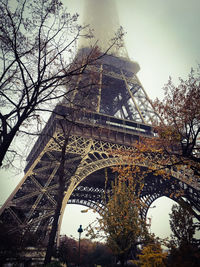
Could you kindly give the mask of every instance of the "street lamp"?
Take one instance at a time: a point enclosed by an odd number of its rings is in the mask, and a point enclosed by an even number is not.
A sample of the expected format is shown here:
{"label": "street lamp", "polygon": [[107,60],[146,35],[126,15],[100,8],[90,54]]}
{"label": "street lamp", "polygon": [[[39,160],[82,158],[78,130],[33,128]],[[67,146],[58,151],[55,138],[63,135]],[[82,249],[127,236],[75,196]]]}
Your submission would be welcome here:
{"label": "street lamp", "polygon": [[82,225],[80,225],[79,229],[78,227],[79,239],[79,265],[77,266],[80,266],[80,243],[81,233],[83,232]]}

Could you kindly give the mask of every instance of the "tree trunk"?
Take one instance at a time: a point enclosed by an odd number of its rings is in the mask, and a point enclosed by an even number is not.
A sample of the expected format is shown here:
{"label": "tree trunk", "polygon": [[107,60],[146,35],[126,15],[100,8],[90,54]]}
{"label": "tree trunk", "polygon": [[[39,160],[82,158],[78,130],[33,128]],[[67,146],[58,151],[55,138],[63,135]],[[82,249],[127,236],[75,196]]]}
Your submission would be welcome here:
{"label": "tree trunk", "polygon": [[55,243],[55,239],[58,225],[58,221],[60,216],[60,212],[62,207],[63,197],[64,199],[65,181],[66,177],[65,176],[65,171],[66,153],[67,139],[65,139],[64,143],[61,150],[60,165],[57,172],[58,176],[59,187],[58,188],[57,203],[55,211],[54,218],[49,236],[49,240],[48,242],[47,249],[45,257],[44,264],[45,265],[51,262],[51,258],[53,253]]}
{"label": "tree trunk", "polygon": [[122,267],[126,266],[123,264],[125,263],[125,259],[124,255],[120,255],[119,258],[120,264]]}
{"label": "tree trunk", "polygon": [[[1,137],[0,144],[0,167],[2,166],[5,156],[8,151],[11,144],[13,140],[16,135],[17,132],[24,121],[27,117],[27,111],[23,111],[25,112],[19,117],[17,122],[15,126],[12,128],[11,129],[9,133],[7,133],[7,129],[4,129],[2,133],[1,134],[0,139]],[[1,120],[2,122],[2,119]]]}
{"label": "tree trunk", "polygon": [[44,264],[45,265],[51,262],[51,258],[53,253],[55,243],[55,239],[57,230],[58,222],[60,214],[60,210],[61,210],[64,193],[64,188],[66,187],[59,185],[58,196],[57,203],[55,212],[54,217],[54,218],[51,230],[49,237],[49,239],[46,253],[45,257]]}
{"label": "tree trunk", "polygon": [[45,265],[51,262],[51,258],[53,253],[55,243],[55,239],[58,225],[58,222],[62,205],[63,200],[64,196],[65,184],[65,170],[64,172],[65,164],[65,154],[66,144],[65,144],[62,149],[62,152],[60,166],[58,170],[59,181],[59,185],[57,199],[57,203],[52,226],[49,237],[48,246],[47,244],[47,249],[45,257],[44,264]]}
{"label": "tree trunk", "polygon": [[[68,139],[65,135],[65,140],[61,150],[60,165],[57,172],[58,176],[58,181],[59,185],[57,199],[57,203],[51,230],[49,235],[49,239],[47,247],[46,255],[45,256],[44,265],[45,265],[51,262],[51,260],[54,248],[56,235],[57,231],[61,208],[62,208],[62,204],[64,197],[64,192],[66,188],[66,183],[75,172],[77,168],[78,164],[74,164],[74,168],[72,172],[70,174],[66,175],[65,171],[67,159],[66,151],[66,147],[68,143]],[[72,164],[71,162],[70,165]],[[67,176],[69,175],[70,177]]]}
{"label": "tree trunk", "polygon": [[5,156],[8,151],[9,148],[15,136],[17,131],[18,131],[19,127],[14,127],[16,128],[13,128],[9,134],[4,135],[2,139],[3,139],[3,140],[0,146],[0,152],[1,150],[0,157],[0,167],[1,167]]}

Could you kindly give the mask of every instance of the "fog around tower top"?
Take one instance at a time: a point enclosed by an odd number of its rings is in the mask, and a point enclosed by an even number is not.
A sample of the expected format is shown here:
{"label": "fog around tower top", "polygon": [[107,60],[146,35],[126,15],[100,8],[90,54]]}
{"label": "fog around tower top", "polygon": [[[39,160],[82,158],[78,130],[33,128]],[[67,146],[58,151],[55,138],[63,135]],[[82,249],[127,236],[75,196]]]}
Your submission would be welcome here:
{"label": "fog around tower top", "polygon": [[[90,39],[82,38],[79,41],[79,47],[89,47],[95,44],[97,44],[100,48],[103,51],[107,50],[112,43],[112,38],[114,38],[116,33],[120,26],[118,12],[115,0],[84,0],[83,19],[83,25],[89,25],[89,27],[92,31],[94,37]],[[116,48],[112,53],[118,54]],[[124,51],[123,56],[126,56]]]}

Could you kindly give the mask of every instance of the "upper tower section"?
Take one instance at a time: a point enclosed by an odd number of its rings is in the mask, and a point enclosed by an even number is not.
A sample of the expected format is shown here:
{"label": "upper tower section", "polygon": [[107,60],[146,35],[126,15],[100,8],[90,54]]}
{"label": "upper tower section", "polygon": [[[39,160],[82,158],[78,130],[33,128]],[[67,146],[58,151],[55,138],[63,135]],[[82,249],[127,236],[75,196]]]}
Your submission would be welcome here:
{"label": "upper tower section", "polygon": [[[144,124],[151,124],[156,116],[151,102],[136,75],[140,68],[138,63],[130,60],[124,45],[121,50],[118,46],[112,46],[113,41],[120,26],[116,3],[117,0],[84,0],[85,9],[84,16],[84,24],[89,26],[93,31],[94,38],[90,39],[82,38],[79,43],[79,49],[73,63],[78,66],[83,66],[83,71],[79,73],[72,80],[69,87],[69,97],[70,105],[88,112],[102,114],[108,116],[125,120],[130,120]],[[88,64],[87,63],[90,58],[92,49],[95,51],[97,45],[97,57]]]}
{"label": "upper tower section", "polygon": [[[84,8],[83,21],[84,25],[89,25],[89,27],[92,31],[94,37],[90,39],[81,38],[79,44],[79,48],[86,48],[96,45],[99,47],[102,52],[106,51],[112,44],[118,30],[119,30],[120,26],[117,8],[116,4],[116,0],[84,0]],[[128,56],[125,46],[119,49],[118,47],[114,46],[108,51],[116,56],[124,57],[127,58]]]}

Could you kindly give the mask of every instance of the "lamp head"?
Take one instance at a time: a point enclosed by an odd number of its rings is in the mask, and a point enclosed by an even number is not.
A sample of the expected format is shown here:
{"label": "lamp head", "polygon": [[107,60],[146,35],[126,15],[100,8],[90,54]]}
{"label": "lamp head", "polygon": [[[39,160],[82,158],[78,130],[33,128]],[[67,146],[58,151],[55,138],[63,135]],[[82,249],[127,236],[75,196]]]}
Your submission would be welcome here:
{"label": "lamp head", "polygon": [[78,230],[79,233],[81,234],[83,231],[82,226],[81,224]]}

